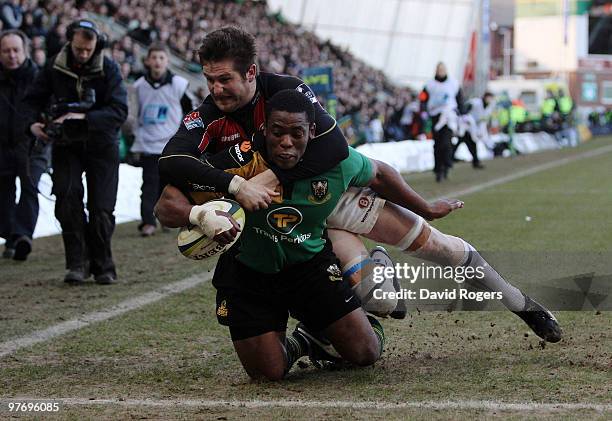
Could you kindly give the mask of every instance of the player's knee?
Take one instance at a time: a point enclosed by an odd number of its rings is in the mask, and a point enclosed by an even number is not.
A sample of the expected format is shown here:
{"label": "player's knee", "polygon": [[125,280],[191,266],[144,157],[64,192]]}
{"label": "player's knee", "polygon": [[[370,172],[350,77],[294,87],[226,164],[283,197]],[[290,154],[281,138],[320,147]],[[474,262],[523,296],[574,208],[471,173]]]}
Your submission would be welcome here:
{"label": "player's knee", "polygon": [[350,362],[358,366],[363,367],[373,365],[380,357],[380,348],[377,341],[374,337],[371,341],[364,341],[362,345],[355,350],[355,354],[351,356]]}
{"label": "player's knee", "polygon": [[265,379],[269,381],[278,381],[282,380],[285,376],[286,372],[285,368],[281,369],[274,369],[270,370],[265,373],[264,374]]}
{"label": "player's knee", "polygon": [[282,380],[285,376],[286,372],[286,366],[279,364],[274,364],[263,367],[259,367],[256,369],[247,369],[247,373],[251,379],[256,380],[278,381]]}
{"label": "player's knee", "polygon": [[445,234],[441,232],[424,221],[418,232],[409,233],[400,245],[397,245],[410,254],[423,259],[444,265],[458,266],[464,264],[468,255],[470,249],[474,249],[461,238]]}

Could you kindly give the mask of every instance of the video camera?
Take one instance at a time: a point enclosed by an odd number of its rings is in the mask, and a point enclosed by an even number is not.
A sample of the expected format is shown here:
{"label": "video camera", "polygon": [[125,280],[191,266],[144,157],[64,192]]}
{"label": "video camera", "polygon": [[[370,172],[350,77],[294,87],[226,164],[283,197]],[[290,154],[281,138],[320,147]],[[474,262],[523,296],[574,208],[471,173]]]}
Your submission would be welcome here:
{"label": "video camera", "polygon": [[60,123],[53,122],[54,120],[68,113],[83,113],[88,111],[95,104],[96,96],[94,89],[86,89],[81,101],[73,102],[60,100],[51,105],[48,114],[47,121],[45,127],[45,132],[56,144],[67,145],[78,142],[84,142],[88,136],[88,123],[86,119],[67,119]]}

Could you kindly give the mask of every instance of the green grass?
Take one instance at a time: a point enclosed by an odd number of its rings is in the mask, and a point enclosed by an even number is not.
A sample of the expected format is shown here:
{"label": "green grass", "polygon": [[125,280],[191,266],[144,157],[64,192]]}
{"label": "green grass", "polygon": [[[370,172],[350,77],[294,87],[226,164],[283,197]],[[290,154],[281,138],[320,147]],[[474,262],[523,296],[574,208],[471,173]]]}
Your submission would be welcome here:
{"label": "green grass", "polygon": [[[383,359],[371,368],[323,372],[308,368],[294,368],[286,381],[274,384],[250,382],[235,356],[226,328],[217,324],[214,312],[214,288],[207,283],[124,315],[20,351],[0,361],[0,398],[15,397],[49,398],[60,397],[144,399],[280,399],[403,402],[412,401],[469,400],[605,403],[612,402],[612,313],[605,311],[559,312],[558,317],[565,330],[564,341],[541,348],[539,341],[517,317],[507,312],[412,312],[405,321],[384,320],[388,343]],[[612,205],[611,179],[612,152],[555,168],[464,197],[467,207],[434,224],[442,231],[463,237],[479,248],[488,251],[489,260],[510,280],[528,290],[543,282],[583,273],[612,274],[612,228],[608,219]],[[187,261],[176,252],[175,234],[163,234],[147,239],[138,238],[134,223],[118,226],[113,246],[123,284],[109,287],[89,285],[72,289],[61,284],[63,260],[59,237],[35,240],[35,252],[27,263],[0,262],[0,341],[110,305],[203,270],[203,264]],[[69,419],[129,418],[228,419],[246,418],[273,419],[400,419],[420,417],[444,419],[536,416],[553,419],[611,417],[611,413],[577,410],[552,414],[508,411],[394,409],[390,410],[201,408],[181,406],[170,408],[65,405],[57,417]],[[490,162],[484,172],[474,171],[467,165],[458,165],[447,183],[436,185],[431,174],[410,174],[407,179],[417,190],[437,196],[513,172],[610,143],[610,138],[592,141],[575,150],[556,151]],[[397,262],[410,261],[405,255],[394,253]]]}

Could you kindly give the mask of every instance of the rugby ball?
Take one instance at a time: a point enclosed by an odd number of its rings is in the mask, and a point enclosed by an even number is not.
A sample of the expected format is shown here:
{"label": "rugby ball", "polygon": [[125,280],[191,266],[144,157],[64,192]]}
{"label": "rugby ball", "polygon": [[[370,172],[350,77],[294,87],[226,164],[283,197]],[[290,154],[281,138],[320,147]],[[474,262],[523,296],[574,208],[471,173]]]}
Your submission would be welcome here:
{"label": "rugby ball", "polygon": [[[177,241],[179,250],[185,257],[196,260],[201,260],[216,256],[226,251],[237,241],[241,234],[240,230],[232,243],[225,245],[221,245],[213,239],[206,236],[199,226],[193,225],[181,228]],[[208,205],[212,205],[217,209],[229,213],[236,221],[242,230],[246,221],[244,209],[236,202],[228,199],[219,199],[207,202]]]}

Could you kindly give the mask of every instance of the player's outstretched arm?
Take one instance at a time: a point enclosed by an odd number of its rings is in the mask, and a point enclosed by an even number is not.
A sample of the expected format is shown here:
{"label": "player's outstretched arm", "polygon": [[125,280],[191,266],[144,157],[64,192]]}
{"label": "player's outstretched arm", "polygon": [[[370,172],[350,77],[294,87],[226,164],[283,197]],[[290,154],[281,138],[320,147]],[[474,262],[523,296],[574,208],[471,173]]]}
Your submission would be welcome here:
{"label": "player's outstretched arm", "polygon": [[166,185],[162,192],[160,197],[155,206],[154,213],[162,224],[167,227],[174,228],[182,227],[189,224],[189,215],[193,206],[185,195],[177,188],[170,185]]}
{"label": "player's outstretched arm", "polygon": [[441,199],[430,203],[424,199],[407,184],[399,173],[386,163],[372,159],[370,159],[373,169],[373,177],[370,186],[374,191],[386,199],[405,208],[410,210],[428,220],[438,219],[447,215],[454,210],[465,206],[462,201],[455,199]]}

